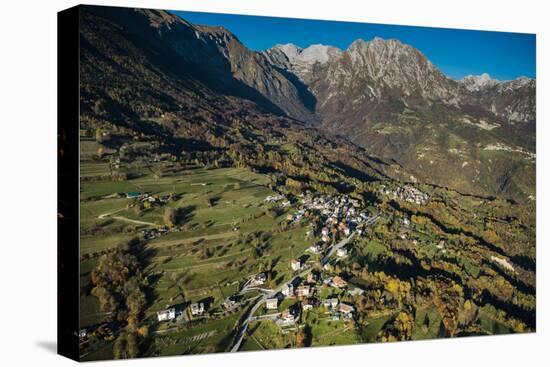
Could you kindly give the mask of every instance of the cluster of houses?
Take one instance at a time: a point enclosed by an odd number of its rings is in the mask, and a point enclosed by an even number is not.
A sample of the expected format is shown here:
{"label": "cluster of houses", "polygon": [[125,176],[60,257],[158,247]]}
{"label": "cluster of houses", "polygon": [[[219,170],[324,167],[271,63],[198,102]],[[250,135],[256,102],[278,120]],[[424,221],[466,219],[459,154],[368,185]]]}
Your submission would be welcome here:
{"label": "cluster of houses", "polygon": [[384,185],[383,185],[380,190],[383,194],[391,197],[394,199],[398,199],[419,205],[426,205],[430,197],[425,193],[410,185],[401,186],[394,190],[391,190]]}
{"label": "cluster of houses", "polygon": [[[329,242],[331,232],[341,231],[346,236],[350,235],[354,228],[359,227],[361,223],[367,220],[368,216],[366,212],[361,210],[361,204],[359,200],[351,198],[346,195],[334,195],[318,194],[314,195],[310,192],[299,195],[300,201],[300,206],[296,212],[287,215],[288,222],[298,222],[302,220],[308,210],[320,213],[323,219],[322,227],[323,225],[322,241]],[[290,206],[290,202],[282,195],[270,195],[264,200],[270,202],[276,202],[281,201],[281,206],[284,207]]]}
{"label": "cluster of houses", "polygon": [[363,232],[363,225],[369,218],[367,212],[362,209],[360,201],[345,195],[318,195],[314,196],[309,193],[302,196],[301,201],[302,207],[298,213],[305,210],[311,210],[319,212],[322,218],[321,229],[321,241],[325,243],[330,242],[333,234],[338,232],[345,236],[350,236],[355,230],[360,236]]}
{"label": "cluster of houses", "polygon": [[[282,311],[279,315],[276,322],[281,326],[294,324],[299,314],[300,310],[305,311],[320,307],[325,307],[334,320],[348,320],[353,319],[354,307],[344,303],[340,303],[339,299],[334,297],[328,298],[320,301],[316,297],[318,282],[321,275],[314,273],[309,273],[306,279],[303,280],[298,278],[294,282],[283,285],[280,292],[265,301],[265,306],[268,311],[277,311],[282,301],[287,298],[295,298],[301,301],[290,308]],[[346,288],[348,284],[345,280],[338,276],[325,278],[320,286],[329,286],[340,290]]]}

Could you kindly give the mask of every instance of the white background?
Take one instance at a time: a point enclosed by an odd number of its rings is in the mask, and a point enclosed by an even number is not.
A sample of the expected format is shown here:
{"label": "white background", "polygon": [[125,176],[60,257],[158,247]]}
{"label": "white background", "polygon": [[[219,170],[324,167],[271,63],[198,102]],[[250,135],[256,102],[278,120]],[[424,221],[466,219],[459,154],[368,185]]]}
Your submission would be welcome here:
{"label": "white background", "polygon": [[[56,342],[56,40],[56,11],[78,4],[74,1],[54,0],[33,1],[9,0],[2,3],[0,19],[0,122],[0,365],[67,366],[75,363],[55,354]],[[476,29],[497,30],[537,33],[537,184],[538,188],[537,203],[537,334],[470,338],[298,350],[178,357],[116,362],[100,362],[93,365],[138,366],[279,366],[303,364],[316,366],[373,365],[472,366],[529,366],[549,364],[549,276],[548,223],[549,145],[548,107],[543,103],[549,100],[549,13],[542,0],[488,1],[457,0],[453,1],[388,0],[364,1],[237,0],[215,1],[204,0],[116,1],[92,1],[97,4],[309,18]]]}

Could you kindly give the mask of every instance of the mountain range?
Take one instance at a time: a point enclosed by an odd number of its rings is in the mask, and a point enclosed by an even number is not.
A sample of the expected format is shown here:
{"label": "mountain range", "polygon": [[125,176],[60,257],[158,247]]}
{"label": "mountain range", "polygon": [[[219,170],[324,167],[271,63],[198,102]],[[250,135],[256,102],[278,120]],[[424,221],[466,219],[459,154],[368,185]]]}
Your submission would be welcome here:
{"label": "mountain range", "polygon": [[[312,45],[303,49],[292,44],[278,45],[261,52],[250,50],[230,31],[222,27],[195,25],[165,11],[92,8],[84,14],[81,32],[81,68],[91,72],[83,72],[81,106],[84,123],[101,119],[128,121],[158,120],[162,126],[190,140],[196,140],[205,132],[219,139],[227,138],[223,126],[248,114],[267,114],[279,121],[326,136],[333,136],[354,149],[363,150],[375,161],[384,162],[377,169],[385,175],[413,182],[425,182],[470,194],[485,196],[499,196],[518,201],[535,199],[535,79],[521,78],[510,81],[497,81],[486,74],[454,80],[446,76],[418,50],[395,39],[356,40],[346,50],[324,45]],[[103,76],[86,79],[86,75],[98,75],[94,71],[101,70]]]}

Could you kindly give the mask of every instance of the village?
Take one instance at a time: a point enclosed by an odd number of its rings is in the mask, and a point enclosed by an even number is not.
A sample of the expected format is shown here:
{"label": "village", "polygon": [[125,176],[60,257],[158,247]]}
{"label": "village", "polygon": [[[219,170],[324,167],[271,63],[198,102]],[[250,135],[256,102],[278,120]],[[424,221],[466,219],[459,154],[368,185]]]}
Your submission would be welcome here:
{"label": "village", "polygon": [[[293,208],[293,212],[287,215],[286,220],[291,225],[303,221],[307,213],[309,218],[314,218],[306,235],[312,244],[302,256],[290,260],[288,265],[293,277],[275,289],[266,288],[267,273],[261,272],[244,280],[238,293],[226,298],[222,305],[223,309],[228,312],[241,308],[251,307],[246,318],[242,324],[233,347],[236,352],[245,334],[249,323],[262,320],[271,320],[285,333],[300,327],[300,316],[314,309],[333,320],[340,320],[353,323],[355,308],[342,300],[347,296],[360,294],[364,292],[361,288],[352,285],[332,271],[335,264],[348,256],[354,235],[361,236],[367,228],[376,222],[378,215],[374,215],[363,208],[359,200],[351,198],[346,195],[328,195],[307,193],[298,196],[293,202],[284,195],[280,194],[267,196],[264,202],[286,208]],[[190,303],[187,310],[178,310],[174,307],[157,312],[157,322],[174,321],[183,314],[187,317],[198,318],[205,317],[209,312],[205,304],[200,302]],[[251,298],[244,297],[248,293],[259,294]]]}
{"label": "village", "polygon": [[427,194],[414,187],[410,185],[399,186],[394,190],[390,189],[384,185],[381,185],[380,192],[385,195],[393,199],[397,199],[418,205],[425,205],[428,203],[429,197]]}

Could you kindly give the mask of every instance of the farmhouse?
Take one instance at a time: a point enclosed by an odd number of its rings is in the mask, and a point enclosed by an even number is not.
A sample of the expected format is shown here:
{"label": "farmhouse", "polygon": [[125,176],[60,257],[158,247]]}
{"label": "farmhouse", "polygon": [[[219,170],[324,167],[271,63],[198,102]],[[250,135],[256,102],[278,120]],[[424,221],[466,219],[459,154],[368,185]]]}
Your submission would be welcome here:
{"label": "farmhouse", "polygon": [[204,312],[204,304],[202,303],[194,303],[190,305],[191,310],[191,314],[194,315],[202,315]]}
{"label": "farmhouse", "polygon": [[266,308],[269,310],[277,309],[278,307],[278,300],[275,296],[274,298],[270,298],[266,299]]}
{"label": "farmhouse", "polygon": [[175,308],[171,308],[169,309],[157,312],[157,318],[159,322],[165,321],[169,321],[175,319],[176,315],[175,314]]}

